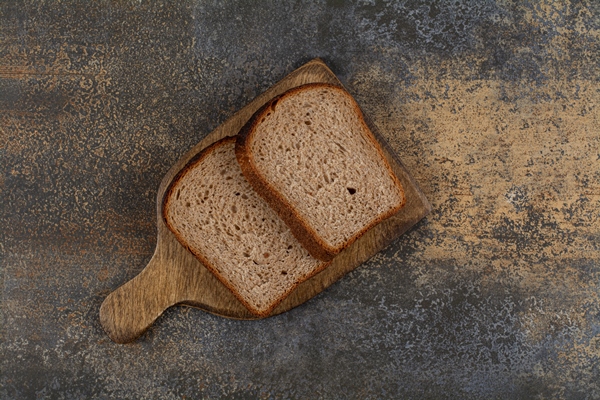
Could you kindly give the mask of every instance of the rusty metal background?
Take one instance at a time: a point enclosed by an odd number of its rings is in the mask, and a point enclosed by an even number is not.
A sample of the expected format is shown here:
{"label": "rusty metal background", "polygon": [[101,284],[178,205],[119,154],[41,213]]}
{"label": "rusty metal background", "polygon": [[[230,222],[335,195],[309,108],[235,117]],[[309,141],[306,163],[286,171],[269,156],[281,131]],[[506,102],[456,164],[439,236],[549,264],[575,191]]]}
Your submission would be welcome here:
{"label": "rusty metal background", "polygon": [[[599,399],[600,391],[600,3],[596,1],[419,0],[389,1],[374,0],[357,2],[147,2],[3,1],[0,5],[0,267],[1,279],[0,398],[324,398]],[[383,252],[308,303],[281,316],[257,322],[230,321],[189,308],[172,308],[134,345],[115,345],[103,334],[98,322],[98,307],[108,293],[137,274],[150,259],[155,243],[155,195],[161,178],[175,160],[221,122],[284,75],[314,57],[322,57],[347,86],[418,181],[435,209],[429,217]]]}

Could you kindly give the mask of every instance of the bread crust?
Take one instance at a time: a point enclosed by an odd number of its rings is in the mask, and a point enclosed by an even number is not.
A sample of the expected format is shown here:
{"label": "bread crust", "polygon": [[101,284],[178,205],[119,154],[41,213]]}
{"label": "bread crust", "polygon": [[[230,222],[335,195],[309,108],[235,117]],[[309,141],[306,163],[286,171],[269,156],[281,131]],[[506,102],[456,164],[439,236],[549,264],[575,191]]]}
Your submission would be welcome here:
{"label": "bread crust", "polygon": [[228,143],[236,141],[236,136],[230,136],[222,139],[212,144],[204,149],[196,155],[178,172],[169,185],[163,196],[161,214],[166,226],[174,235],[178,242],[198,259],[227,289],[231,291],[236,298],[253,314],[261,318],[267,317],[274,309],[282,301],[300,284],[325,269],[332,262],[324,262],[309,274],[296,282],[283,294],[265,310],[261,311],[255,308],[244,299],[229,283],[218,271],[210,261],[199,251],[190,247],[184,238],[180,236],[170,223],[168,217],[168,207],[174,187],[186,174],[190,170],[203,161],[204,158],[217,148]]}
{"label": "bread crust", "polygon": [[[282,94],[273,98],[257,111],[238,133],[235,148],[235,154],[244,176],[255,190],[277,213],[280,217],[289,227],[296,238],[308,251],[313,257],[325,261],[330,261],[339,253],[349,246],[371,228],[395,214],[405,205],[406,199],[403,187],[391,168],[379,144],[367,124],[360,108],[352,96],[343,88],[336,85],[324,83],[310,83],[293,88]],[[274,108],[277,102],[282,99],[311,88],[329,88],[343,93],[350,101],[358,116],[364,132],[382,160],[386,169],[402,196],[402,202],[397,206],[373,220],[343,244],[337,247],[330,246],[322,240],[308,222],[301,217],[295,207],[284,198],[257,168],[251,151],[251,147],[256,128],[262,119],[269,110]]]}

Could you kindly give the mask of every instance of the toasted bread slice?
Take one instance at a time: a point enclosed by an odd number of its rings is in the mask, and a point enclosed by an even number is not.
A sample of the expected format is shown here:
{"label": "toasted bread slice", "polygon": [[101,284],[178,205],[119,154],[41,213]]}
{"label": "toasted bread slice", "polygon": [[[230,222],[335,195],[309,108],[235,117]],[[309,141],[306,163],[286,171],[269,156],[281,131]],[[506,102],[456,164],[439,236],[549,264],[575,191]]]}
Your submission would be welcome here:
{"label": "toasted bread slice", "polygon": [[191,160],[174,179],[164,195],[162,213],[167,226],[175,235],[181,244],[188,249],[256,316],[266,316],[300,283],[326,267],[328,263],[313,258],[294,237],[288,227],[277,215],[254,191],[242,174],[234,152],[235,138],[229,136],[208,147]]}
{"label": "toasted bread slice", "polygon": [[403,188],[386,160],[381,148],[365,122],[359,107],[350,94],[340,87],[327,84],[309,84],[292,89],[273,99],[260,109],[240,131],[236,144],[236,156],[244,175],[260,196],[264,198],[288,225],[296,237],[313,257],[328,261],[376,224],[398,212],[405,203]]}

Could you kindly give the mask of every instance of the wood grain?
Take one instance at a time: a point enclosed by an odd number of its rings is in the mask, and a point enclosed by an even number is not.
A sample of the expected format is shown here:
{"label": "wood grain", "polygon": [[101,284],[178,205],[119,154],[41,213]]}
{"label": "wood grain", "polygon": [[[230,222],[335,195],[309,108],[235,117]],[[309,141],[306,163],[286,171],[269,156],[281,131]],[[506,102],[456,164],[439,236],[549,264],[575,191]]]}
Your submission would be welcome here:
{"label": "wood grain", "polygon": [[[183,168],[192,157],[209,145],[226,136],[233,136],[261,106],[273,97],[302,84],[318,82],[330,83],[342,86],[340,81],[320,59],[314,59],[291,73],[278,83],[260,95],[208,135],[188,152],[170,169],[161,182],[157,197],[157,216],[158,234],[156,250],[150,262],[141,273],[109,295],[100,307],[100,322],[109,337],[117,343],[126,343],[136,339],[169,307],[178,304],[193,306],[224,317],[239,319],[256,319],[212,273],[178,242],[165,224],[161,216],[162,198],[173,177]],[[310,299],[381,250],[430,212],[431,206],[414,181],[367,117],[367,122],[381,144],[393,170],[404,186],[407,202],[404,208],[394,216],[377,225],[337,256],[328,268],[301,284],[272,311],[271,316],[287,311]]]}

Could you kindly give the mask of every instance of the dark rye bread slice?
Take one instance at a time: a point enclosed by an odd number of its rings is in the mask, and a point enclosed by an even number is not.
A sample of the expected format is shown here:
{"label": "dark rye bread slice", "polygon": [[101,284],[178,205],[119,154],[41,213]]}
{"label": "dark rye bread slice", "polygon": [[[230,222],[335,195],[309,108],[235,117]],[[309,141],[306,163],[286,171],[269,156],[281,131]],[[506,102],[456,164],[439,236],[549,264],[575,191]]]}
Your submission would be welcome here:
{"label": "dark rye bread slice", "polygon": [[288,227],[277,215],[254,191],[244,177],[236,160],[234,151],[235,137],[228,137],[209,146],[190,161],[175,178],[165,193],[162,212],[166,224],[182,245],[188,249],[256,316],[265,316],[299,284],[326,267],[328,263],[313,258],[294,237]]}
{"label": "dark rye bread slice", "polygon": [[295,236],[314,257],[327,261],[347,247],[370,228],[399,211],[406,202],[402,185],[394,174],[373,134],[365,123],[361,110],[350,94],[340,87],[327,84],[308,84],[290,90],[273,99],[260,109],[240,131],[236,144],[236,155],[245,176],[255,189],[290,227]]}

